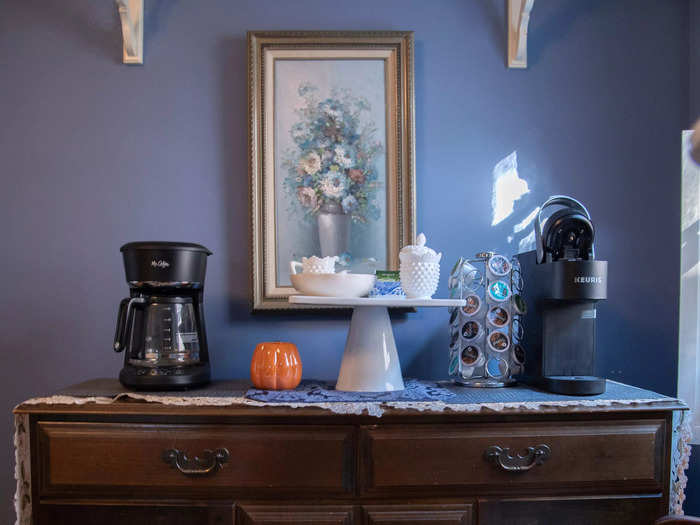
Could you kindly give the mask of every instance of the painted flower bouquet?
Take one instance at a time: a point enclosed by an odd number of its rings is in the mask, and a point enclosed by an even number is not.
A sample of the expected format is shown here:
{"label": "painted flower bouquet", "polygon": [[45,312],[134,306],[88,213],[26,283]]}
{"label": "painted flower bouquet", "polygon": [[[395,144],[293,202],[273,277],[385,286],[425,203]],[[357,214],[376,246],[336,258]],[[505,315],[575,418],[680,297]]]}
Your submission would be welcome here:
{"label": "painted flower bouquet", "polygon": [[375,199],[376,191],[380,184],[375,165],[376,158],[383,150],[382,143],[374,139],[376,129],[374,123],[367,120],[361,125],[361,114],[371,111],[369,104],[365,99],[353,96],[347,89],[334,89],[329,97],[319,101],[317,94],[318,89],[307,81],[299,86],[298,92],[305,102],[301,108],[296,110],[299,119],[291,128],[291,136],[297,148],[286,152],[284,166],[288,173],[284,181],[285,188],[293,195],[301,210],[307,218],[315,217],[321,210],[350,215],[353,221],[366,223],[369,219],[376,220],[380,215],[380,209]]}

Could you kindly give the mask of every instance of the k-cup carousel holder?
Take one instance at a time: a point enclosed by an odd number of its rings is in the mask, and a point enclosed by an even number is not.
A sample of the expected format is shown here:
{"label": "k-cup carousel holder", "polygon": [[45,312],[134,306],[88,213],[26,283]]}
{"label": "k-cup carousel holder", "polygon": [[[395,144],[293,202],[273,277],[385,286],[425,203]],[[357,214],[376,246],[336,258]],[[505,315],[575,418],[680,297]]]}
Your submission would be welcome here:
{"label": "k-cup carousel holder", "polygon": [[522,297],[523,281],[518,260],[490,252],[481,252],[471,259],[460,258],[454,266],[448,280],[449,297],[466,299],[466,306],[449,310],[449,357],[448,374],[456,384],[474,387],[503,387],[515,384],[514,376],[521,372],[525,359],[525,352],[521,343],[523,331],[522,318],[525,312],[525,302]]}

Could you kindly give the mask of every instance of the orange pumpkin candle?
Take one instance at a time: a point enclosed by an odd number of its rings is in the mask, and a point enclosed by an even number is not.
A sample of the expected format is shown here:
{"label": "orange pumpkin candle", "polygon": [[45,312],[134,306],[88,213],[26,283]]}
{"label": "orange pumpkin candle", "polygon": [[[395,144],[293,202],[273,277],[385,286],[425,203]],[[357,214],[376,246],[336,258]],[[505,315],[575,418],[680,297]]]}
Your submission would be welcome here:
{"label": "orange pumpkin candle", "polygon": [[302,363],[297,348],[293,343],[285,342],[265,342],[257,344],[251,362],[251,381],[256,388],[270,390],[294,389],[300,383],[302,374]]}

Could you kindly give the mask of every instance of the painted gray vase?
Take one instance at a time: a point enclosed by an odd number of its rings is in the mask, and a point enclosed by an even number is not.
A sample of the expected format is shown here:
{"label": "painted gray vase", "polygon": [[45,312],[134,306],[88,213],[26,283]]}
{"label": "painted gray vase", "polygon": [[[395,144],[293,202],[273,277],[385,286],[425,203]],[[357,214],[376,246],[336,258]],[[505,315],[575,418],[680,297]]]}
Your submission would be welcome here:
{"label": "painted gray vase", "polygon": [[320,209],[317,216],[321,254],[322,257],[339,255],[349,252],[349,248],[351,217],[343,211],[342,206],[336,202],[331,201],[323,204]]}

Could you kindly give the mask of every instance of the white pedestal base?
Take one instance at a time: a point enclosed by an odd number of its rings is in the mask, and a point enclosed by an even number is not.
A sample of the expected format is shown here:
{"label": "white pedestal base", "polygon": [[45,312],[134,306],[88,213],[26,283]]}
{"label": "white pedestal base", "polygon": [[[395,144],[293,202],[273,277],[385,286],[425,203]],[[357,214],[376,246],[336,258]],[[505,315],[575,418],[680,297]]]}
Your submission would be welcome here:
{"label": "white pedestal base", "polygon": [[417,299],[390,297],[368,298],[309,296],[294,295],[289,298],[291,304],[305,304],[323,306],[345,306],[354,308],[336,389],[342,391],[375,392],[395,391],[404,389],[401,369],[387,307],[463,307],[467,302],[462,299]]}
{"label": "white pedestal base", "polygon": [[387,307],[383,306],[355,306],[347,338],[336,389],[342,391],[366,391],[377,392],[403,390],[404,386],[399,359]]}

